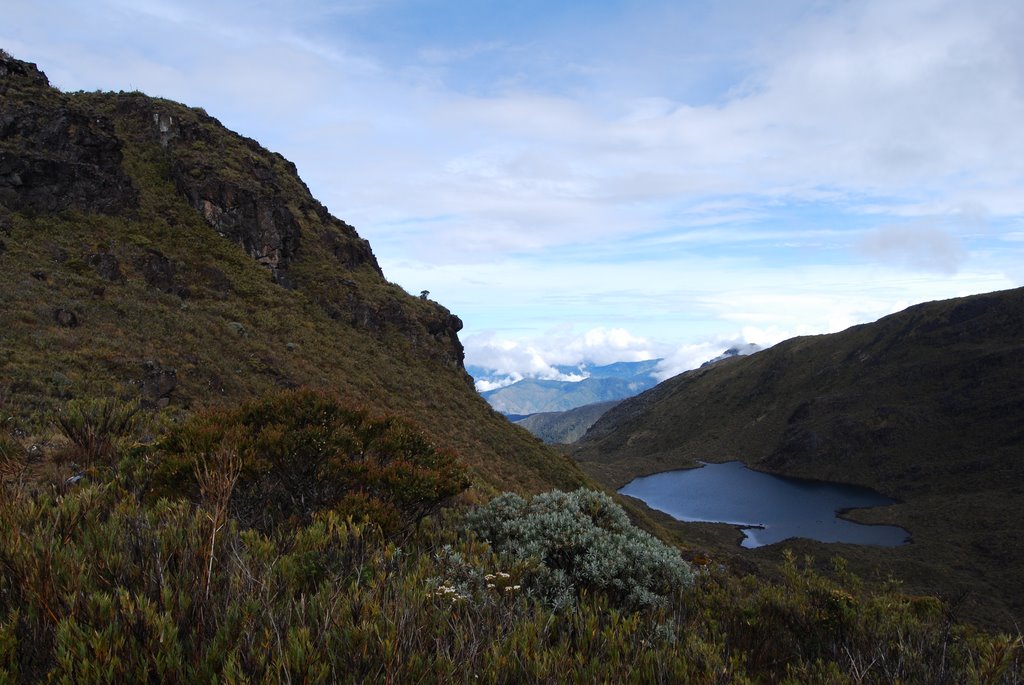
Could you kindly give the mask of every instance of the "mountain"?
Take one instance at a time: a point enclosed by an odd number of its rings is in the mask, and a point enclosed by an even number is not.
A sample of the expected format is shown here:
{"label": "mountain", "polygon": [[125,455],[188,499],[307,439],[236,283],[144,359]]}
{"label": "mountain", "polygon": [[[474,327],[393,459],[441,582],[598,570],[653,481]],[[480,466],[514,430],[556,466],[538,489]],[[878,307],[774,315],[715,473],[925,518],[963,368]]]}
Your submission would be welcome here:
{"label": "mountain", "polygon": [[[965,590],[978,610],[1009,625],[1024,618],[1024,590],[1018,580],[1024,564],[1024,361],[1024,288],[920,305],[837,334],[795,338],[750,356],[736,357],[680,375],[620,404],[600,418],[579,443],[575,455],[585,470],[606,484],[619,487],[638,475],[694,465],[695,461],[741,460],[755,468],[779,474],[866,485],[900,501],[898,505],[857,513],[858,521],[899,524],[913,533],[913,544],[887,551],[855,550],[867,567],[885,569],[921,589],[955,596]],[[808,545],[819,553],[827,547]]]}
{"label": "mountain", "polygon": [[703,363],[701,366],[705,367],[736,356],[750,355],[762,349],[759,345],[752,343],[730,347],[721,354]]}
{"label": "mountain", "polygon": [[[457,319],[438,304],[409,295],[385,280],[368,244],[312,198],[288,161],[227,130],[204,112],[136,93],[59,93],[35,67],[0,52],[0,563],[0,680],[4,683],[455,682],[479,675],[480,682],[1022,682],[1020,636],[989,635],[952,621],[946,604],[891,589],[873,595],[851,576],[827,577],[797,560],[777,580],[735,573],[733,564],[686,548],[695,568],[632,524],[601,492],[546,492],[529,500],[511,493],[475,508],[498,489],[545,490],[591,483],[575,465],[496,413],[474,392],[462,368]],[[160,442],[120,440],[129,422],[112,421],[99,428],[83,407],[110,409],[101,418],[127,418],[113,397],[146,406],[144,430]],[[478,486],[440,515],[420,519],[445,491],[462,488],[462,472],[438,446],[456,447]],[[308,391],[277,395],[275,388],[330,389],[369,410],[410,418],[427,436]],[[39,458],[61,455],[53,415],[87,460],[77,465]],[[411,528],[388,513],[407,514],[423,523]]]}
{"label": "mountain", "polygon": [[576,441],[607,411],[618,404],[622,400],[614,400],[607,402],[591,404],[561,412],[546,412],[533,414],[513,422],[526,429],[546,443],[553,444],[569,444]]}
{"label": "mountain", "polygon": [[655,385],[658,381],[652,376],[661,359],[636,362],[620,362],[599,366],[585,363],[575,366],[564,366],[554,367],[562,374],[568,376],[585,376],[583,380],[574,381],[531,379],[524,379],[503,387],[481,393],[494,409],[505,414],[527,415],[543,412],[554,412],[563,411],[590,404],[610,401],[632,396]]}
{"label": "mountain", "polygon": [[645,380],[651,378],[663,360],[658,358],[631,362],[623,361],[601,365],[585,362],[574,365],[554,365],[555,370],[566,375],[580,375],[592,378],[634,380],[638,379]]}
{"label": "mountain", "polygon": [[[505,412],[508,419],[550,444],[570,444],[576,442],[607,410],[619,403],[618,399],[574,407],[563,411],[541,412],[523,415]],[[661,360],[653,360],[646,362],[621,362],[600,367],[590,367],[604,378],[613,379],[648,378],[647,374],[653,372]],[[720,355],[702,364],[706,367],[732,357],[751,354],[761,349],[758,345],[749,344],[730,348]],[[566,375],[589,371],[586,365],[574,366],[555,366],[558,371]],[[546,391],[550,394],[550,388],[543,388],[538,393],[536,387],[525,387],[516,389],[539,394]],[[565,393],[561,399],[575,397],[574,387],[564,387]],[[611,383],[601,391],[614,393],[615,384]],[[632,388],[627,387],[626,397],[636,394]],[[507,401],[503,396],[491,403]],[[579,395],[588,390],[584,385]],[[500,395],[495,391],[492,396]]]}
{"label": "mountain", "polygon": [[137,93],[66,93],[55,90],[37,67],[0,52],[0,329],[0,409],[5,429],[45,444],[52,430],[49,417],[73,398],[110,396],[139,400],[149,410],[153,431],[207,404],[235,402],[281,388],[308,386],[333,390],[371,409],[405,416],[426,429],[440,443],[459,451],[481,487],[527,491],[576,486],[587,480],[570,460],[540,445],[525,431],[511,426],[477,395],[463,366],[459,319],[440,304],[410,295],[385,279],[369,244],[313,197],[290,161],[227,129],[202,110]]}

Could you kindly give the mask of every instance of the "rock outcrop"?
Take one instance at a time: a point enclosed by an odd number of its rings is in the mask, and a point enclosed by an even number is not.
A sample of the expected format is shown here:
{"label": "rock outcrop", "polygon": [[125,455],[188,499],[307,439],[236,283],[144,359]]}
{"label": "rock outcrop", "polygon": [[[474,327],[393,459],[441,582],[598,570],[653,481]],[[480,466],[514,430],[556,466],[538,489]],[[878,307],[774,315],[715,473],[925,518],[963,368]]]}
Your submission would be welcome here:
{"label": "rock outcrop", "polygon": [[51,213],[72,209],[90,212],[117,213],[135,205],[137,198],[136,190],[122,168],[122,145],[109,118],[95,116],[67,99],[55,97],[46,77],[32,64],[18,61],[0,52],[0,97],[4,98],[0,112],[0,202],[12,210]]}

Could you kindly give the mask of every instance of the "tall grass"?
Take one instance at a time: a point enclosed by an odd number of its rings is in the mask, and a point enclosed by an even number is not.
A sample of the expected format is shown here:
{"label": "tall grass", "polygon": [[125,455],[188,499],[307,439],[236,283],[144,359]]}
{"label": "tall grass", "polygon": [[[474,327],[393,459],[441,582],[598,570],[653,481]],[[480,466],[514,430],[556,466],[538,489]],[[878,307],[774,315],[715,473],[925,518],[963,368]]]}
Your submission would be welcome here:
{"label": "tall grass", "polygon": [[114,398],[90,398],[70,401],[53,419],[60,432],[70,443],[67,457],[85,467],[96,465],[112,465],[118,452],[119,443],[129,436],[136,423],[140,409],[137,402],[123,402]]}

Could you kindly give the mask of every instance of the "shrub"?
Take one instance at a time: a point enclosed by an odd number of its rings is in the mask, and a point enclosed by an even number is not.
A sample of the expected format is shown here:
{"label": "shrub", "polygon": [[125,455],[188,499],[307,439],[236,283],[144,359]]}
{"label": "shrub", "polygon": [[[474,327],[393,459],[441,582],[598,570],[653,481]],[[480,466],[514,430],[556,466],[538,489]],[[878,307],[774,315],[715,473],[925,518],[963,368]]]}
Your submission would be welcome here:
{"label": "shrub", "polygon": [[154,479],[156,495],[198,494],[197,463],[217,464],[207,456],[226,451],[237,453],[240,463],[230,500],[229,513],[243,525],[267,531],[291,519],[306,521],[317,511],[331,509],[356,518],[368,518],[391,534],[402,531],[469,486],[465,471],[454,455],[435,447],[416,429],[397,418],[372,416],[368,411],[347,406],[331,394],[305,389],[270,395],[235,408],[209,410],[195,416],[169,434],[161,444],[162,460]]}
{"label": "shrub", "polygon": [[62,412],[56,415],[55,422],[62,435],[71,443],[70,458],[87,467],[98,464],[110,466],[115,460],[119,442],[130,434],[135,425],[139,409],[138,402],[123,402],[113,398],[70,400]]}
{"label": "shrub", "polygon": [[28,455],[19,443],[5,435],[0,434],[0,505],[9,499],[15,499],[22,488],[28,465]]}
{"label": "shrub", "polygon": [[531,590],[556,607],[572,605],[582,589],[605,592],[618,604],[633,608],[662,604],[666,596],[693,581],[691,569],[677,551],[632,525],[624,511],[607,494],[580,488],[570,494],[556,490],[538,495],[528,501],[513,493],[505,493],[467,515],[467,523],[474,532],[490,542],[496,552],[521,560],[533,559],[539,563],[529,581]]}

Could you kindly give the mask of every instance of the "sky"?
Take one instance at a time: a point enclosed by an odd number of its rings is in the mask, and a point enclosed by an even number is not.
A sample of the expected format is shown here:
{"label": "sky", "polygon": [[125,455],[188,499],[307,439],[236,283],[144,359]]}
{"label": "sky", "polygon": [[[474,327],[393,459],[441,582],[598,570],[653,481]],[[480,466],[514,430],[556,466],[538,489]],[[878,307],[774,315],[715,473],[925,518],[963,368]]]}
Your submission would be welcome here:
{"label": "sky", "polygon": [[699,365],[731,345],[750,342],[766,346],[792,336],[839,331],[920,302],[1024,286],[1024,4],[1017,0],[716,0],[696,1],[418,0],[1,0],[0,48],[39,66],[63,90],[136,90],[202,107],[230,128],[291,159],[315,196],[369,240],[387,278],[415,295],[424,290],[462,319],[467,361],[514,377],[558,377],[551,365],[663,358],[662,377]]}

